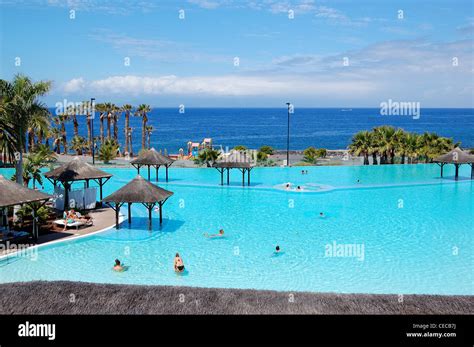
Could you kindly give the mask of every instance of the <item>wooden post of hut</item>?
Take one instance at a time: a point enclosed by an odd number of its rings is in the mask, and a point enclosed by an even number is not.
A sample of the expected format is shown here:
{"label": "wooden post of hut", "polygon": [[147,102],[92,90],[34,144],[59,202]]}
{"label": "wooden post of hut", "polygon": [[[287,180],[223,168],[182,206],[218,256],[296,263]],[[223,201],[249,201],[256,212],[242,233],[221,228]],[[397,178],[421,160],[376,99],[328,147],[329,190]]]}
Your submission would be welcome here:
{"label": "wooden post of hut", "polygon": [[146,180],[142,177],[138,175],[137,177],[120,189],[103,199],[103,202],[109,203],[113,203],[120,206],[124,203],[128,203],[129,215],[129,224],[131,217],[131,212],[130,205],[133,203],[141,203],[148,211],[149,227],[151,230],[152,224],[152,210],[158,203],[160,207],[160,225],[163,219],[162,214],[162,207],[165,202],[173,193],[162,188]]}

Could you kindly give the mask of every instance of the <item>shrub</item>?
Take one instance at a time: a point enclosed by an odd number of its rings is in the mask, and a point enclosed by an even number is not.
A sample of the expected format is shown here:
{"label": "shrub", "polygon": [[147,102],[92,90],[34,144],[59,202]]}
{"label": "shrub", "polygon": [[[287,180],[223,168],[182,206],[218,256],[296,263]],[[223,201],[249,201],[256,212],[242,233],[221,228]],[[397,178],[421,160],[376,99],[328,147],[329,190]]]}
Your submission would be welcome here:
{"label": "shrub", "polygon": [[304,150],[303,155],[304,153],[303,161],[307,163],[314,164],[315,164],[317,160],[318,154],[317,150],[313,147],[308,147],[308,148]]}
{"label": "shrub", "polygon": [[247,147],[242,145],[238,145],[234,147],[234,150],[239,151],[243,151],[247,150]]}
{"label": "shrub", "polygon": [[318,158],[325,158],[327,154],[327,150],[323,148],[319,148],[318,150],[317,148],[316,154]]}
{"label": "shrub", "polygon": [[202,165],[205,164],[209,167],[211,167],[214,162],[216,161],[219,156],[219,152],[215,150],[211,149],[208,148],[200,152],[195,160],[194,160],[196,164]]}
{"label": "shrub", "polygon": [[106,164],[117,157],[119,146],[117,142],[113,139],[106,139],[103,145],[100,147],[98,157],[101,160]]}
{"label": "shrub", "polygon": [[270,146],[263,146],[259,149],[259,153],[260,152],[267,154],[268,155],[266,156],[271,155],[274,153],[274,149]]}

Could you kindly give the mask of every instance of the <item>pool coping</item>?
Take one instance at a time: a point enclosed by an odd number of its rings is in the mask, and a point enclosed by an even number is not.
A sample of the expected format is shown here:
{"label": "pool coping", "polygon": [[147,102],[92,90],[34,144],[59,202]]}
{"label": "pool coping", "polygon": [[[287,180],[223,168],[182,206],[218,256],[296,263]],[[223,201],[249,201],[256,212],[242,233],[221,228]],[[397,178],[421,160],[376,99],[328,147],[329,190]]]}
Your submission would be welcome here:
{"label": "pool coping", "polygon": [[[29,252],[38,248],[46,246],[50,246],[56,244],[72,241],[91,236],[100,233],[104,232],[115,227],[113,224],[102,229],[85,234],[81,235],[73,235],[69,236],[56,240],[49,241],[24,248],[20,248],[15,251],[6,254],[0,255],[0,261],[12,257],[18,256],[18,252]],[[126,219],[124,215],[119,215],[119,224],[123,223]]]}

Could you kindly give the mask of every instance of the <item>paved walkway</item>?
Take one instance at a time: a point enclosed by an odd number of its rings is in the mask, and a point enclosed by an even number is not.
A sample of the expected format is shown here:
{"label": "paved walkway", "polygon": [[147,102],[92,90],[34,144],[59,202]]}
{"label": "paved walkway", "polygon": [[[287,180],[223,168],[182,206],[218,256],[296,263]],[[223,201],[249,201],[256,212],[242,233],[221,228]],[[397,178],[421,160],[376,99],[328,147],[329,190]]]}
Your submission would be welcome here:
{"label": "paved walkway", "polygon": [[[402,302],[398,295],[346,294],[322,293],[308,293],[206,288],[166,286],[155,286],[100,284],[61,281],[55,282],[36,281],[32,282],[0,284],[0,314],[472,314],[474,310],[474,296],[404,295]],[[71,294],[74,294],[75,302],[70,302]],[[35,293],[40,293],[40,301]]]}

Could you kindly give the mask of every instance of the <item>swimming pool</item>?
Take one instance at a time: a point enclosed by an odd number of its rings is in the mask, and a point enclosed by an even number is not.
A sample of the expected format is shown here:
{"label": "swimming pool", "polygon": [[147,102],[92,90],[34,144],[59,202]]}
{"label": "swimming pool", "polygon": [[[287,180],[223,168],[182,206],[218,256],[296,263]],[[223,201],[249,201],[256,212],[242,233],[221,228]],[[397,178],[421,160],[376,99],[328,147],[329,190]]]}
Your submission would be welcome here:
{"label": "swimming pool", "polygon": [[[305,167],[308,175],[301,175],[301,168],[257,168],[252,171],[252,186],[242,188],[240,175],[236,172],[231,176],[231,187],[219,186],[220,176],[215,169],[170,169],[170,182],[161,186],[175,193],[164,206],[164,225],[159,228],[156,213],[152,232],[147,231],[146,210],[137,205],[133,207],[133,220],[131,228],[126,221],[119,230],[112,229],[79,239],[39,247],[37,257],[22,255],[0,260],[0,282],[43,280],[63,280],[131,284],[148,284],[350,293],[474,294],[473,280],[474,248],[474,183],[469,180],[453,181],[453,168],[445,168],[445,179],[439,179],[439,166],[431,165],[399,165],[347,167]],[[106,195],[129,182],[136,174],[135,169],[107,169],[115,176],[104,186]],[[172,266],[175,252],[180,252],[188,271],[182,275],[175,274]],[[276,188],[287,182],[314,188],[297,192]],[[127,272],[117,273],[110,270],[116,257],[130,267]],[[223,238],[207,239],[202,234],[217,232],[221,227],[226,231]],[[469,177],[471,168],[462,167],[461,176]],[[276,244],[282,248],[279,254],[273,254]],[[0,170],[0,174],[11,175],[12,170]],[[47,183],[44,189],[52,190]]]}

